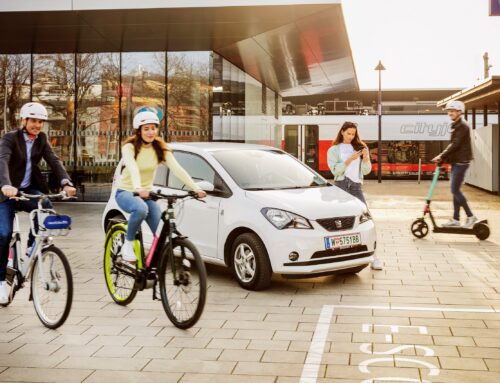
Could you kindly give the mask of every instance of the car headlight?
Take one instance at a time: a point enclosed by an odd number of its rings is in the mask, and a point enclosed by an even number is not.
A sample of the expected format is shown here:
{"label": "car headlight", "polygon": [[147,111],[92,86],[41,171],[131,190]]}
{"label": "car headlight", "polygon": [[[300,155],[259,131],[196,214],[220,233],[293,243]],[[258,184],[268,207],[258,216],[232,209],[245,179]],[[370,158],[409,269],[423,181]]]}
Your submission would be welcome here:
{"label": "car headlight", "polygon": [[312,229],[312,226],[309,221],[305,218],[296,214],[288,212],[283,210],[271,208],[263,208],[261,211],[268,221],[280,230],[288,228],[303,229]]}
{"label": "car headlight", "polygon": [[360,215],[360,224],[366,222],[370,220],[372,220],[371,213],[370,215],[369,211],[366,211]]}

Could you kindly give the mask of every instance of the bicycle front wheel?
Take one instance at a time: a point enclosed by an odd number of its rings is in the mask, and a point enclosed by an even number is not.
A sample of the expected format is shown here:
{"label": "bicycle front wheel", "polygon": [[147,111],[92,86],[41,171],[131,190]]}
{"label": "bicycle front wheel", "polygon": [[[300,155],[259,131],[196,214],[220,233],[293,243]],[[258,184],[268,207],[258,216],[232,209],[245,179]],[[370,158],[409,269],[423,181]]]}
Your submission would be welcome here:
{"label": "bicycle front wheel", "polygon": [[31,278],[31,294],[36,312],[42,323],[47,327],[53,329],[57,328],[63,324],[67,318],[71,309],[73,294],[73,280],[70,265],[64,253],[58,248],[54,246],[49,246],[43,250],[40,256],[38,256],[34,263]]}
{"label": "bicycle front wheel", "polygon": [[135,277],[124,272],[115,264],[118,257],[121,256],[121,249],[125,241],[126,231],[124,227],[118,225],[111,228],[108,237],[107,242],[105,243],[103,267],[106,284],[108,291],[114,302],[120,305],[125,306],[132,302],[137,294],[137,290],[134,289],[135,283]]}
{"label": "bicycle front wheel", "polygon": [[199,319],[203,311],[206,299],[207,279],[205,266],[198,251],[192,242],[186,239],[174,239],[172,244],[168,244],[163,254],[159,270],[160,287],[161,297],[164,309],[171,322],[178,328],[185,329],[192,327]]}

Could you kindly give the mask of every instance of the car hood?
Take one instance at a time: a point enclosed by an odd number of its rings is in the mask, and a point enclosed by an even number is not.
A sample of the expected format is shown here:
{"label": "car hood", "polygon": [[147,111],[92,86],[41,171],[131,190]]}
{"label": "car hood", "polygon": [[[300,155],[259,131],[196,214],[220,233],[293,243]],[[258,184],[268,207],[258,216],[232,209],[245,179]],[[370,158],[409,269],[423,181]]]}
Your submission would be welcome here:
{"label": "car hood", "polygon": [[362,214],[366,209],[365,205],[359,200],[335,186],[323,187],[301,189],[269,190],[259,191],[246,191],[246,196],[264,207],[281,209],[298,214],[308,219],[313,220],[324,218],[358,215]]}

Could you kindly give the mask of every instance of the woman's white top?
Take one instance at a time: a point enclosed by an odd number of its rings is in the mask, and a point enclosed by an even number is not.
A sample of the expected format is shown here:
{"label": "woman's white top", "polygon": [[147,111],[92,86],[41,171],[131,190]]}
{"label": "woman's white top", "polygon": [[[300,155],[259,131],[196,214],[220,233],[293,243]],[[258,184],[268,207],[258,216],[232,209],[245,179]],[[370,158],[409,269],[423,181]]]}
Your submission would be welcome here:
{"label": "woman's white top", "polygon": [[[361,182],[360,176],[359,171],[360,173],[360,162],[361,160],[359,156],[358,158],[350,163],[346,168],[344,175],[354,182],[359,183]],[[342,161],[346,161],[351,155],[355,153],[355,150],[351,144],[341,143],[339,146],[340,150],[340,154]]]}

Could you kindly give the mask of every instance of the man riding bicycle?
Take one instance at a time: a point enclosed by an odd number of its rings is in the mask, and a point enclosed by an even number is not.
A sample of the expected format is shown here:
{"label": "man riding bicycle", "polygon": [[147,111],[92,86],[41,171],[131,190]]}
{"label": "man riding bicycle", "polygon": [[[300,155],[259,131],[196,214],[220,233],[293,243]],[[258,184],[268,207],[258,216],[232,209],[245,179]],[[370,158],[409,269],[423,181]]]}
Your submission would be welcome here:
{"label": "man riding bicycle", "polygon": [[157,135],[160,122],[157,114],[151,111],[141,111],[133,118],[133,127],[135,131],[135,135],[127,139],[122,148],[123,161],[125,166],[118,182],[118,189],[116,195],[116,202],[122,210],[130,214],[125,242],[122,251],[122,259],[126,262],[136,264],[136,256],[134,252],[133,241],[144,219],[154,234],[161,218],[161,211],[159,206],[149,198],[149,193],[153,188],[153,181],[159,164],[164,163],[176,177],[197,194],[198,198],[204,198],[206,194],[192,179],[189,175],[179,164],[163,139]]}
{"label": "man riding bicycle", "polygon": [[[37,208],[37,201],[33,199],[29,201],[20,201],[9,198],[17,196],[18,192],[22,191],[28,194],[37,195],[48,192],[48,187],[43,179],[39,165],[41,160],[44,159],[56,176],[61,186],[68,196],[74,196],[76,191],[62,163],[54,152],[47,138],[46,134],[41,131],[44,123],[48,118],[47,110],[42,104],[31,102],[26,104],[21,108],[20,115],[22,122],[22,127],[13,131],[6,133],[0,141],[0,214],[1,218],[0,223],[0,304],[8,303],[8,287],[5,281],[9,250],[9,244],[12,236],[14,215],[16,210],[30,212]],[[27,255],[30,256],[30,247],[35,239],[30,231]],[[48,200],[44,202],[44,208],[52,208]]]}

